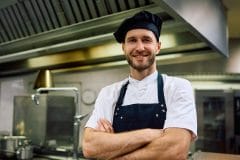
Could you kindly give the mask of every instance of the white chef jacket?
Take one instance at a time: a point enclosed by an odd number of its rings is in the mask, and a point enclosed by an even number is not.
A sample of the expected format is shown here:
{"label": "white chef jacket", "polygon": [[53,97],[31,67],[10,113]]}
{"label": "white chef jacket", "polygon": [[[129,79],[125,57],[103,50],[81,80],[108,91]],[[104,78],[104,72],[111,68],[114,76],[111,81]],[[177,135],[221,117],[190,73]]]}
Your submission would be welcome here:
{"label": "white chef jacket", "polygon": [[[97,122],[100,118],[104,118],[112,123],[115,106],[117,102],[122,86],[129,80],[129,82],[122,106],[127,105],[141,103],[141,104],[148,103],[158,103],[158,97],[157,82],[158,72],[156,71],[142,80],[136,80],[130,77],[105,87],[101,90],[95,103],[95,107],[85,127],[96,128]],[[162,74],[164,87],[164,94],[167,111],[164,129],[169,127],[184,128],[189,130],[193,133],[193,137],[197,137],[197,123],[195,102],[194,97],[193,90],[191,86],[190,82],[184,79],[170,76]]]}

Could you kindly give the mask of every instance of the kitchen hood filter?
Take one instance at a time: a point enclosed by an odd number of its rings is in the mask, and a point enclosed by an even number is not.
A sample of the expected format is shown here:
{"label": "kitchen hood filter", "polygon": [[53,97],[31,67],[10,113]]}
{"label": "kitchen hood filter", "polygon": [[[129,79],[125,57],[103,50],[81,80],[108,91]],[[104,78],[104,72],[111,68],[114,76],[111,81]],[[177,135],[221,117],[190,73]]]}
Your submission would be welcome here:
{"label": "kitchen hood filter", "polygon": [[34,85],[34,89],[43,88],[49,88],[54,87],[52,75],[50,70],[40,70],[35,81]]}

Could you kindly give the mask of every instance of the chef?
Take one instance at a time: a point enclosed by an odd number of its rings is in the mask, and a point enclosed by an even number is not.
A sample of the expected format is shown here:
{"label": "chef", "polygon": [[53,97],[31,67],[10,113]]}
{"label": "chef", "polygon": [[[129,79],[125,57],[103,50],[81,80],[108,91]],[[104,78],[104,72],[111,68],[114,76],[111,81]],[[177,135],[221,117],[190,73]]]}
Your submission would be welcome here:
{"label": "chef", "polygon": [[176,160],[186,159],[191,142],[197,137],[197,127],[196,112],[193,91],[190,82],[184,79],[170,76],[157,72],[156,55],[160,52],[161,44],[159,40],[162,23],[161,17],[146,11],[142,11],[124,20],[114,34],[116,41],[121,43],[123,52],[129,65],[129,77],[123,80],[105,87],[101,90],[96,101],[94,110],[85,127],[82,145],[84,156],[88,158],[105,159],[123,159],[130,160],[135,159],[139,160],[143,159],[148,160],[170,160],[178,159]]}

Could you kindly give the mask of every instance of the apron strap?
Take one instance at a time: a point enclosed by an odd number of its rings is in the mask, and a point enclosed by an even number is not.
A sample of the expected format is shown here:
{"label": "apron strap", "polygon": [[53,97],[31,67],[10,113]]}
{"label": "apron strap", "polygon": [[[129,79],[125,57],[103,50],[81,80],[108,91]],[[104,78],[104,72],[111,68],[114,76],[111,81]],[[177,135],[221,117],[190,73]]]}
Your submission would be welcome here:
{"label": "apron strap", "polygon": [[[162,108],[166,109],[166,105],[164,95],[164,88],[162,87],[164,87],[162,75],[160,74],[158,74],[158,99],[160,104],[161,102],[161,107],[164,107]],[[163,104],[165,106],[162,106]]]}
{"label": "apron strap", "polygon": [[127,81],[126,84],[124,84],[120,91],[120,93],[116,106],[121,106],[123,103],[124,98],[127,88],[127,87],[129,83],[129,81]]}

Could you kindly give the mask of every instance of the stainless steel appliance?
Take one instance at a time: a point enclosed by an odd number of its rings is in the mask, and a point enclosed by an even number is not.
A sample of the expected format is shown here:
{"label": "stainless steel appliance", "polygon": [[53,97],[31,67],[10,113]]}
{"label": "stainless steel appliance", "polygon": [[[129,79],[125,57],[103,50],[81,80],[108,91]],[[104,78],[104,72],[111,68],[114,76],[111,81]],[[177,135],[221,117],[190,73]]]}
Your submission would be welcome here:
{"label": "stainless steel appliance", "polygon": [[236,91],[230,90],[197,90],[196,95],[197,99],[196,99],[198,119],[198,139],[196,142],[196,150],[200,150],[206,152],[230,153],[234,153],[234,146],[236,145],[234,141],[234,109],[233,104],[234,96]]}
{"label": "stainless steel appliance", "polygon": [[39,105],[35,105],[30,96],[14,96],[14,105],[13,128],[13,135],[19,135],[19,136],[23,135],[31,139],[33,145],[48,147],[72,147],[73,141],[73,126],[75,110],[75,106],[74,97],[68,96],[56,95],[58,96],[48,95],[48,94],[39,96],[39,101],[40,101]]}
{"label": "stainless steel appliance", "polygon": [[33,148],[30,143],[29,139],[28,139],[24,136],[2,136],[4,137],[0,137],[0,159],[2,158],[7,159],[12,158],[16,158],[20,160],[24,160],[31,159],[33,156]]}

